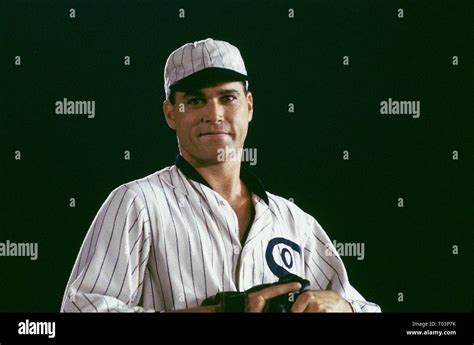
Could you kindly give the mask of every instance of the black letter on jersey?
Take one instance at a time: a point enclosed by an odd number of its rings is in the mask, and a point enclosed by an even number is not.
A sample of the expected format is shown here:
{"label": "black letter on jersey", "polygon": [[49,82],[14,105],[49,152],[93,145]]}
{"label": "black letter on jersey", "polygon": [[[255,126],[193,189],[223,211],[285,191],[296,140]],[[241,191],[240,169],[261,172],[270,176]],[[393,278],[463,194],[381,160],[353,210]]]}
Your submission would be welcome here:
{"label": "black letter on jersey", "polygon": [[[276,263],[273,257],[273,250],[276,245],[280,244],[284,244],[288,246],[295,251],[301,254],[301,250],[300,246],[296,243],[289,240],[281,237],[277,237],[269,241],[266,251],[265,256],[268,265],[272,273],[274,274],[279,278],[286,275],[291,273],[287,269],[281,266]],[[280,253],[282,260],[286,267],[291,269],[293,265],[293,258],[290,252],[286,247]]]}

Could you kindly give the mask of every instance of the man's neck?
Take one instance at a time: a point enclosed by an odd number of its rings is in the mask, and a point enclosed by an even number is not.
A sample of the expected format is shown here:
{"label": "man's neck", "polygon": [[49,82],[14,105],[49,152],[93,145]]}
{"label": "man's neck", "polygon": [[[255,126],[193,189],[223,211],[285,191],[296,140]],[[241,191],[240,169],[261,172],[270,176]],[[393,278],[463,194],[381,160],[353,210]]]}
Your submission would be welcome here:
{"label": "man's neck", "polygon": [[248,192],[247,189],[242,182],[240,178],[240,160],[222,162],[218,164],[202,164],[185,154],[183,156],[207,182],[213,190],[218,193],[231,204],[236,201],[246,196]]}

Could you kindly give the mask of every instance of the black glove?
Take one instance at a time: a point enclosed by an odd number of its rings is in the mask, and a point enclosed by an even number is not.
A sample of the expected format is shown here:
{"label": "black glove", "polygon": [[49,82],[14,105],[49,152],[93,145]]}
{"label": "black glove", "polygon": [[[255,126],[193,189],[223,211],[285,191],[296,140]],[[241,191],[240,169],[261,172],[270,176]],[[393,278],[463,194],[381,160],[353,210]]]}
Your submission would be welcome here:
{"label": "black glove", "polygon": [[[270,285],[277,285],[291,283],[296,282],[301,284],[301,288],[295,292],[290,292],[286,294],[278,296],[269,300],[266,305],[263,311],[273,313],[290,313],[294,302],[298,297],[302,293],[310,289],[310,282],[296,275],[289,274],[280,278],[279,281]],[[247,293],[258,291],[262,289],[260,285],[259,285],[247,290]]]}
{"label": "black glove", "polygon": [[222,292],[206,299],[202,302],[201,306],[220,305],[220,312],[245,312],[247,304],[247,295],[250,293],[262,290],[271,286],[284,284],[288,283],[297,282],[301,284],[301,289],[295,292],[292,292],[270,299],[267,303],[263,311],[265,312],[280,313],[289,313],[293,304],[300,294],[310,289],[310,282],[296,275],[289,274],[280,278],[278,282],[271,284],[264,284],[258,285],[249,289],[244,292]]}

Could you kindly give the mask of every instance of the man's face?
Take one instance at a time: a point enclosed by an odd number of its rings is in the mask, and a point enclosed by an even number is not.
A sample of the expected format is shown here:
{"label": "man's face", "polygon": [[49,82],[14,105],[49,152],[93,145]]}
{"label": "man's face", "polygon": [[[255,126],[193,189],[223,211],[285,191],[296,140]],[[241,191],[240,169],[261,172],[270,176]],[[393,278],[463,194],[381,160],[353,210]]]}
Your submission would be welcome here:
{"label": "man's face", "polygon": [[214,164],[219,162],[219,149],[234,150],[243,148],[248,129],[248,123],[252,120],[253,108],[253,100],[250,92],[245,93],[244,87],[241,82],[226,82],[198,90],[185,92],[176,92],[174,105],[165,100],[163,108],[168,126],[176,130],[181,154],[187,159],[200,164]]}

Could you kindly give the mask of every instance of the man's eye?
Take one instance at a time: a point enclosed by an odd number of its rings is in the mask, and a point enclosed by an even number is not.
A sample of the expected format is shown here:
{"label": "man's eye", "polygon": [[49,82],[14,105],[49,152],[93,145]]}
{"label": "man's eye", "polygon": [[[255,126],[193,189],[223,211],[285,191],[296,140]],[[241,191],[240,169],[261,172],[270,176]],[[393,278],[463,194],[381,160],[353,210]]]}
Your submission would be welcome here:
{"label": "man's eye", "polygon": [[187,104],[192,105],[200,105],[205,103],[204,99],[200,98],[192,98],[188,100]]}
{"label": "man's eye", "polygon": [[225,102],[230,102],[236,99],[236,97],[231,95],[226,95],[222,97],[222,100]]}

